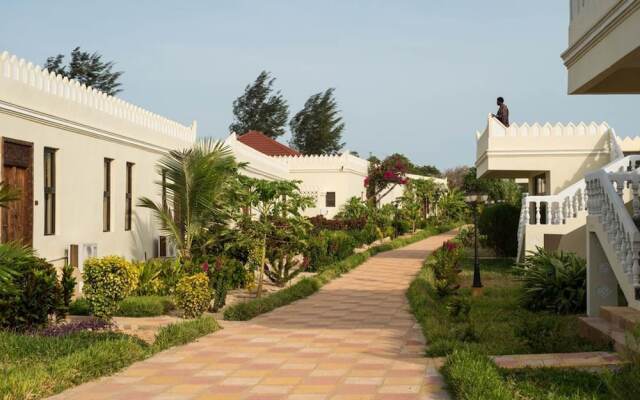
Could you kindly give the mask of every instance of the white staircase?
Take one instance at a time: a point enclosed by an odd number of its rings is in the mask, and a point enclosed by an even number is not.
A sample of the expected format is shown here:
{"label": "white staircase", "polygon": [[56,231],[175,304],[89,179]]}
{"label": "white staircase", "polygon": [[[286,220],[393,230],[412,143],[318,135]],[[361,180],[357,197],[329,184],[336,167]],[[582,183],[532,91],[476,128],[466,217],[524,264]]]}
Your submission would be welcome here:
{"label": "white staircase", "polygon": [[[640,311],[640,233],[633,219],[640,221],[640,171],[636,168],[640,162],[640,156],[634,155],[622,159],[630,166],[627,170],[609,171],[602,169],[586,175],[587,206],[589,217],[588,235],[595,234],[599,242],[601,249],[592,246],[588,248],[588,262],[597,264],[598,256],[597,252],[601,253],[601,258],[606,260],[630,307]],[[604,299],[612,289],[603,284],[593,283],[589,291],[592,303],[602,300],[594,298],[597,296]],[[598,276],[607,273],[601,262],[601,266],[593,265],[589,266],[588,279],[594,282],[602,278]],[[595,305],[588,306],[589,313],[594,315]],[[631,212],[625,204],[630,200]]]}

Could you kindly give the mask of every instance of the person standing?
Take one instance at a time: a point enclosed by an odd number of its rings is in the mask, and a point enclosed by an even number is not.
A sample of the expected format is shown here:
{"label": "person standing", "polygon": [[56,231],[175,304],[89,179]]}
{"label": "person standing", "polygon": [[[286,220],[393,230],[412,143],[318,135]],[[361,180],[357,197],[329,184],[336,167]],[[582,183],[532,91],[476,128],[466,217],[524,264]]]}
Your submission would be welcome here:
{"label": "person standing", "polygon": [[497,104],[499,108],[497,114],[492,114],[492,118],[493,117],[499,120],[504,126],[509,127],[509,110],[504,101],[503,97],[498,97],[497,100]]}

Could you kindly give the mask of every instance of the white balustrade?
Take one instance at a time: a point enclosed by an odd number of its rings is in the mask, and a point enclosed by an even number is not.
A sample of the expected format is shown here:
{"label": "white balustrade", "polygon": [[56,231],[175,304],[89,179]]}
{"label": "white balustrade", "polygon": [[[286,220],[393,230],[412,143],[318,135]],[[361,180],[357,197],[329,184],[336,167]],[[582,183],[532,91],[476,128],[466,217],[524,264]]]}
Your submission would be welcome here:
{"label": "white balustrade", "polygon": [[[620,268],[622,273],[627,277],[629,284],[637,290],[640,286],[640,232],[634,221],[640,221],[640,201],[639,197],[640,177],[640,171],[636,169],[632,171],[609,172],[602,170],[588,174],[586,178],[589,202],[588,209],[589,215],[598,216],[598,219],[607,235],[608,241],[615,251],[617,257],[618,265],[611,263],[612,268]],[[633,216],[628,212],[624,202],[625,193],[630,194],[633,211]]]}

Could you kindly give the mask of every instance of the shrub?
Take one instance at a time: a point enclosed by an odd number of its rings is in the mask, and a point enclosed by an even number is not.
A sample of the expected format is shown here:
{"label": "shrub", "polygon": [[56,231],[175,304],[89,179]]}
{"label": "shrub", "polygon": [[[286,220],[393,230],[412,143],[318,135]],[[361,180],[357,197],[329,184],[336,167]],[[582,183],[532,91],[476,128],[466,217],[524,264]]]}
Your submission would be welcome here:
{"label": "shrub", "polygon": [[478,227],[479,233],[485,236],[485,241],[486,245],[494,249],[498,255],[505,256],[515,257],[517,252],[517,233],[520,215],[520,208],[510,204],[504,203],[490,205],[483,208],[478,220]]}
{"label": "shrub", "polygon": [[328,254],[328,241],[324,231],[321,231],[316,234],[312,234],[308,240],[305,248],[304,255],[307,260],[309,265],[308,270],[313,272],[317,271],[319,267],[331,263],[331,258]]}
{"label": "shrub", "polygon": [[213,317],[202,317],[197,319],[168,325],[161,328],[156,335],[152,350],[154,352],[162,351],[174,346],[181,345],[191,342],[197,338],[216,331],[220,327]]}
{"label": "shrub", "polygon": [[61,301],[59,313],[60,317],[64,317],[67,313],[73,296],[76,284],[76,279],[73,275],[73,266],[66,264],[62,270],[62,274],[60,282],[61,290]]}
{"label": "shrub", "polygon": [[288,304],[299,299],[307,297],[319,290],[320,286],[318,280],[307,278],[303,278],[295,284],[287,288],[264,297],[257,299],[253,299],[247,302],[236,304],[225,309],[224,316],[224,320],[246,321],[256,316],[270,311],[281,306]]}
{"label": "shrub", "polygon": [[153,260],[161,265],[161,270],[160,279],[162,283],[162,294],[167,295],[173,294],[177,285],[179,280],[186,275],[185,266],[178,258],[173,259],[161,259]]}
{"label": "shrub", "polygon": [[524,261],[517,267],[523,286],[522,304],[526,308],[534,311],[545,310],[561,314],[585,312],[586,306],[586,261],[573,253],[551,252],[538,247],[537,250],[526,256]]}
{"label": "shrub", "polygon": [[201,265],[202,270],[208,275],[210,287],[213,293],[214,300],[213,307],[213,311],[215,312],[222,308],[226,303],[226,298],[228,290],[248,286],[251,280],[251,272],[239,261],[235,259],[223,256],[218,256],[213,262],[213,269],[207,261]]}
{"label": "shrub", "polygon": [[146,317],[164,315],[175,308],[175,305],[170,297],[156,296],[130,296],[120,302],[116,315],[127,317]]}
{"label": "shrub", "polygon": [[340,231],[332,231],[330,232],[326,232],[327,242],[327,253],[333,262],[334,261],[342,260],[351,255],[356,247],[356,243],[354,238],[346,232]]}
{"label": "shrub", "polygon": [[583,349],[590,344],[586,339],[576,338],[573,333],[577,327],[571,320],[550,314],[543,314],[537,313],[527,315],[514,321],[514,333],[529,349],[530,353],[556,353],[569,352],[575,350]]}
{"label": "shrub", "polygon": [[367,217],[363,216],[355,218],[345,218],[327,219],[323,216],[319,215],[318,216],[309,218],[309,222],[314,226],[314,230],[327,230],[338,231],[359,230],[363,229],[367,221]]}
{"label": "shrub", "polygon": [[84,286],[83,290],[85,298],[90,304],[93,315],[102,319],[110,319],[117,310],[120,302],[129,294],[134,290],[137,279],[135,268],[132,264],[121,257],[115,256],[109,256],[101,258],[91,258],[85,261],[83,274]]}
{"label": "shrub", "polygon": [[2,244],[2,255],[7,257],[0,262],[11,265],[14,271],[11,276],[6,288],[0,295],[0,327],[21,330],[38,328],[45,325],[48,321],[49,316],[57,312],[61,302],[61,289],[57,280],[57,275],[54,267],[43,259],[36,257],[33,252],[29,249],[10,244]]}
{"label": "shrub", "polygon": [[454,394],[456,399],[463,400],[508,400],[515,399],[515,397],[503,380],[495,364],[486,356],[464,349],[459,349],[449,355],[442,370],[449,388],[451,389]]}
{"label": "shrub", "polygon": [[183,277],[178,283],[176,287],[174,296],[178,307],[183,310],[185,318],[195,318],[200,316],[209,308],[211,300],[211,292],[209,286],[209,280],[206,273],[202,272],[194,275]]}
{"label": "shrub", "polygon": [[77,298],[70,303],[68,313],[72,315],[91,315],[91,306],[88,301],[84,298]]}
{"label": "shrub", "polygon": [[428,259],[428,264],[433,271],[433,284],[439,296],[444,297],[454,294],[459,288],[459,275],[461,271],[459,264],[463,256],[462,248],[455,242],[449,241],[444,243],[442,247],[433,252],[433,256]]}
{"label": "shrub", "polygon": [[163,266],[162,260],[156,259],[152,259],[147,261],[135,264],[138,278],[135,294],[139,296],[144,296],[159,295],[164,291],[163,284],[161,277]]}

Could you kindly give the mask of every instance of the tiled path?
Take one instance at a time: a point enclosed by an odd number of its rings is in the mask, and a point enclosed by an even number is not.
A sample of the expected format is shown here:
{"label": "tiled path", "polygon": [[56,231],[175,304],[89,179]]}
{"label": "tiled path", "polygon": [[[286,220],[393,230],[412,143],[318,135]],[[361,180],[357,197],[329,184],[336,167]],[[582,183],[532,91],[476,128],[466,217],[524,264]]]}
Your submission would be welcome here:
{"label": "tiled path", "polygon": [[54,397],[58,399],[153,399],[157,400],[206,399],[291,399],[295,400],[350,399],[447,399],[442,380],[431,359],[423,358],[424,344],[420,329],[409,312],[405,291],[427,254],[453,235],[442,234],[394,251],[379,254],[355,270],[327,284],[317,294],[244,323],[231,323],[223,330],[205,337],[194,343],[163,352],[145,361],[137,363],[117,375],[79,386]]}

